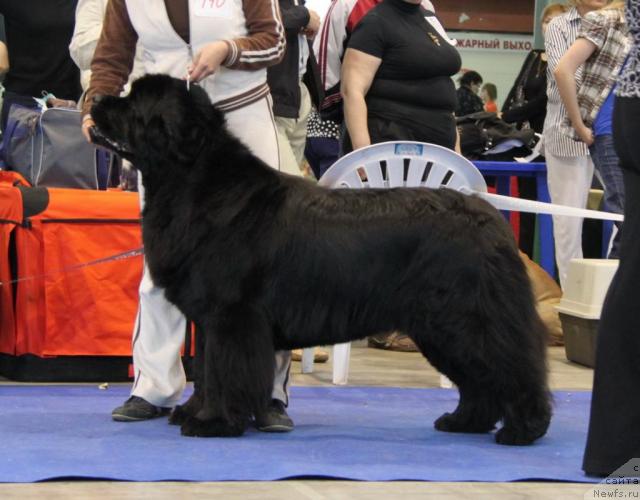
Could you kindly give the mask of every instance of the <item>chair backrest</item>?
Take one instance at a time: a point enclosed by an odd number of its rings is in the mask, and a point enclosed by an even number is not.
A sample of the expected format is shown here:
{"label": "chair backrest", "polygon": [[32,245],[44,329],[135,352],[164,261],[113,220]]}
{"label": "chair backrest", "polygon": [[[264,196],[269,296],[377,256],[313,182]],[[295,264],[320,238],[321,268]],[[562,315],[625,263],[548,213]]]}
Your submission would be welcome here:
{"label": "chair backrest", "polygon": [[318,182],[322,186],[336,188],[382,188],[405,187],[422,187],[435,188],[444,187],[460,191],[486,192],[487,188],[484,178],[475,166],[465,158],[446,148],[431,144],[408,141],[393,141],[376,144],[352,152],[341,158],[328,169]]}

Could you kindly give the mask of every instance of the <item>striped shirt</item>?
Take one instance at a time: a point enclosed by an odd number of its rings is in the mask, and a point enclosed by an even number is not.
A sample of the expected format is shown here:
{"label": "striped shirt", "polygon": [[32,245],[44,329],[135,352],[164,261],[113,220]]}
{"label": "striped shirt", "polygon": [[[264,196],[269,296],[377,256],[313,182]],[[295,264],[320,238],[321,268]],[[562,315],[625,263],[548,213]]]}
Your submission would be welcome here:
{"label": "striped shirt", "polygon": [[[576,8],[572,8],[566,13],[553,19],[550,23],[545,34],[545,48],[548,59],[547,78],[547,94],[548,98],[547,111],[543,132],[545,149],[557,156],[566,157],[574,157],[585,156],[589,154],[587,146],[583,143],[574,141],[563,133],[562,127],[567,115],[566,109],[562,101],[553,73],[560,59],[577,38],[581,25],[581,18]],[[579,89],[582,81],[582,67],[576,73],[576,82]]]}
{"label": "striped shirt", "polygon": [[[622,67],[631,45],[623,12],[619,9],[608,9],[591,12],[584,16],[578,38],[586,39],[597,48],[585,63],[583,73],[583,80],[578,92],[577,99],[585,126],[592,127],[602,105],[610,94],[617,77]],[[580,140],[568,117],[564,124],[564,132],[575,140]]]}
{"label": "striped shirt", "polygon": [[627,0],[626,13],[627,25],[632,38],[633,44],[628,57],[627,63],[619,78],[616,92],[617,96],[626,97],[640,98],[640,0]]}

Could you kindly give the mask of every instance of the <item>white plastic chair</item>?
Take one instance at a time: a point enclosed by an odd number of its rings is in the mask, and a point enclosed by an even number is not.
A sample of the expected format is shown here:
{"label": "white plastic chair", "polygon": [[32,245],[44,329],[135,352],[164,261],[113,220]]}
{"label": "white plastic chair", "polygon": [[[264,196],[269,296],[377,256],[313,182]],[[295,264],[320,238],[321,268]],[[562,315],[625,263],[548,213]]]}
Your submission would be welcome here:
{"label": "white plastic chair", "polygon": [[[325,172],[319,181],[319,185],[332,188],[349,188],[353,189],[366,188],[421,187],[437,188],[443,187],[466,192],[473,191],[482,193],[487,192],[487,186],[482,175],[474,165],[463,157],[444,147],[424,143],[405,141],[396,141],[376,144],[353,152],[341,158]],[[350,350],[351,343],[335,344],[332,352],[333,374],[333,383],[337,385],[345,385],[348,379]],[[302,373],[309,373],[313,371],[314,348],[303,349],[302,364]],[[440,387],[451,387],[453,383],[441,374]]]}

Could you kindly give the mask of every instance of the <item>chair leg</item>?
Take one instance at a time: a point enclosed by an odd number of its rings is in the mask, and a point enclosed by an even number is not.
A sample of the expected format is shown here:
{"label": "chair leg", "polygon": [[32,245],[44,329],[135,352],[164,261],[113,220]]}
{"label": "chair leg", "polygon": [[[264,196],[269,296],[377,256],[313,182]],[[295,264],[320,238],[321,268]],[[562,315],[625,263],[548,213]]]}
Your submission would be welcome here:
{"label": "chair leg", "polygon": [[346,385],[348,380],[350,356],[351,343],[334,344],[333,351],[333,384],[338,385]]}
{"label": "chair leg", "polygon": [[301,369],[302,373],[313,373],[315,348],[311,347],[312,348],[306,348],[302,350]]}

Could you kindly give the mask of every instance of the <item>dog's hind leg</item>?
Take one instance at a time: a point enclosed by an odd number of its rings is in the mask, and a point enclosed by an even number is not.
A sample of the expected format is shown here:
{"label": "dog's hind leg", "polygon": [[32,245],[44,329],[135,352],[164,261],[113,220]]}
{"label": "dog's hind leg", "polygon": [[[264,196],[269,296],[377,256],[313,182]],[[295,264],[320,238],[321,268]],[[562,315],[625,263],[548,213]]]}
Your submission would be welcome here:
{"label": "dog's hind leg", "polygon": [[[546,348],[546,329],[535,308],[535,302],[526,271],[517,253],[506,248],[501,251],[492,253],[479,264],[475,279],[469,279],[465,297],[456,299],[456,309],[460,314],[456,322],[458,332],[449,325],[449,339],[447,345],[456,346],[446,353],[454,358],[465,377],[460,383],[461,403],[465,403],[465,393],[470,392],[475,399],[486,397],[487,405],[503,420],[503,426],[496,434],[496,443],[508,445],[529,445],[546,433],[551,417],[551,407],[547,379]],[[480,383],[484,390],[477,390]]]}
{"label": "dog's hind leg", "polygon": [[190,398],[182,405],[175,406],[171,413],[168,420],[170,425],[182,425],[190,416],[194,416],[199,412],[202,407],[204,398],[203,396],[204,376],[203,370],[204,366],[204,357],[206,336],[200,327],[196,326],[195,337],[195,356],[193,362],[192,369],[194,381],[194,391]]}
{"label": "dog's hind leg", "polygon": [[515,279],[511,291],[495,287],[478,290],[468,286],[466,295],[450,294],[445,307],[439,308],[436,300],[431,300],[432,307],[420,328],[413,327],[409,334],[434,367],[450,378],[458,387],[460,394],[459,405],[453,413],[446,413],[436,420],[435,428],[442,431],[455,432],[487,432],[493,429],[498,421],[503,420],[504,425],[496,434],[496,441],[501,444],[523,445],[530,444],[546,432],[551,414],[546,375],[544,326],[537,314],[526,283]]}
{"label": "dog's hind leg", "polygon": [[504,424],[498,431],[495,438],[497,443],[508,445],[528,445],[544,435],[549,427],[551,416],[551,406],[549,400],[549,394],[542,391],[525,390],[521,392],[505,405]]}
{"label": "dog's hind leg", "polygon": [[[496,443],[510,445],[528,445],[545,434],[549,426],[552,413],[550,392],[547,385],[546,346],[541,344],[545,339],[546,329],[532,304],[528,311],[524,306],[520,311],[525,320],[524,324],[516,325],[522,328],[521,335],[522,347],[509,362],[513,369],[502,380],[501,399],[504,410],[503,415],[503,426],[496,434]],[[518,337],[518,333],[513,331],[514,337]],[[528,346],[523,337],[529,340]],[[515,317],[509,322],[516,322]]]}
{"label": "dog's hind leg", "polygon": [[457,409],[452,413],[444,413],[434,422],[434,426],[437,430],[447,432],[472,433],[486,433],[492,431],[500,419],[500,410],[489,390],[478,385],[471,383],[459,382],[459,390],[460,398]]}
{"label": "dog's hind leg", "polygon": [[251,415],[262,412],[267,405],[273,388],[274,368],[274,349],[271,329],[262,311],[247,304],[240,304],[221,308],[206,321],[203,321],[205,335],[203,405],[196,415],[188,418],[181,426],[182,435],[192,436],[213,437],[239,436],[243,434],[249,422]]}
{"label": "dog's hind leg", "polygon": [[508,445],[529,445],[545,434],[550,423],[551,411],[548,393],[533,380],[526,381],[525,385],[516,380],[507,380],[509,376],[506,372],[503,377],[497,377],[491,384],[479,384],[473,381],[460,379],[451,374],[452,380],[458,385],[460,396],[459,405],[453,413],[445,413],[436,420],[434,425],[437,430],[449,432],[480,433],[488,432],[494,429],[499,420],[503,420],[503,427],[496,432],[496,443]]}
{"label": "dog's hind leg", "polygon": [[[460,401],[457,409],[452,413],[443,415],[434,423],[437,430],[452,432],[489,432],[500,419],[504,426],[496,432],[496,443],[508,445],[529,445],[545,434],[550,422],[551,414],[550,395],[547,387],[546,366],[544,357],[543,334],[536,328],[544,328],[534,309],[529,315],[524,306],[518,313],[521,317],[517,318],[504,311],[493,319],[488,319],[484,326],[461,332],[466,338],[459,337],[450,343],[458,345],[442,359],[434,359],[430,354],[429,359],[459,387]],[[463,341],[476,338],[477,343]]]}
{"label": "dog's hind leg", "polygon": [[[474,368],[469,362],[468,355],[462,356],[467,359],[457,359],[453,353],[442,354],[442,350],[419,336],[412,336],[416,344],[431,363],[435,367],[455,383],[458,388],[460,398],[457,408],[451,413],[444,413],[434,422],[434,426],[437,430],[447,432],[472,433],[486,433],[493,430],[501,417],[501,410],[492,392],[492,387],[479,376],[475,377]],[[446,335],[443,331],[439,334]]]}
{"label": "dog's hind leg", "polygon": [[529,445],[546,433],[551,419],[551,400],[547,377],[546,345],[548,332],[535,307],[535,300],[531,291],[529,279],[520,259],[515,253],[512,258],[510,279],[506,278],[494,287],[492,295],[499,300],[492,302],[490,338],[492,342],[486,347],[490,354],[487,359],[494,360],[494,392],[502,409],[503,426],[496,434],[496,443],[508,445]]}

